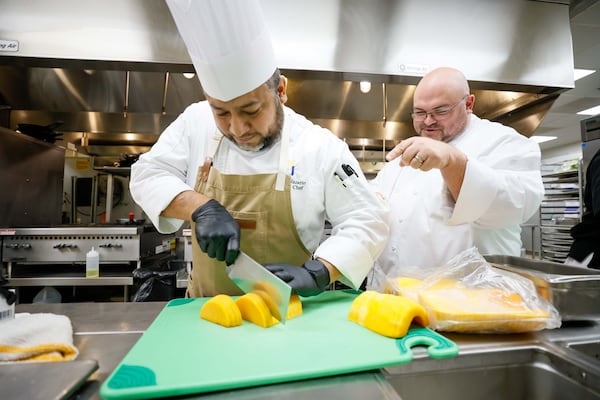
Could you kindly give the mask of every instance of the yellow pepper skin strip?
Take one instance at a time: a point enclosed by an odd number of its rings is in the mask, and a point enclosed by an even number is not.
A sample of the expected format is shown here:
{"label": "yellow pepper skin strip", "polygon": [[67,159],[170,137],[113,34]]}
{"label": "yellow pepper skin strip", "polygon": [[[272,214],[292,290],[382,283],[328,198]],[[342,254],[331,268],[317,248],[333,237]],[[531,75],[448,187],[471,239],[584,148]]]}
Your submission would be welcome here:
{"label": "yellow pepper skin strip", "polygon": [[387,337],[394,338],[400,338],[406,335],[413,321],[422,326],[426,326],[430,324],[426,310],[419,304],[409,298],[390,294],[380,293],[373,291],[365,291],[358,296],[351,305],[350,310],[348,315],[348,319],[372,331]]}

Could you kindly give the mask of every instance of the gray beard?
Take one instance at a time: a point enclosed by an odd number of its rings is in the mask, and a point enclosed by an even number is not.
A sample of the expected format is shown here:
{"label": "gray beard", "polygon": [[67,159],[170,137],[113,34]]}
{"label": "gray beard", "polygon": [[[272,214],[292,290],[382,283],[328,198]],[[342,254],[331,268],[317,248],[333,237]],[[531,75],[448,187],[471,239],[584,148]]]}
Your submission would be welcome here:
{"label": "gray beard", "polygon": [[247,146],[243,146],[239,145],[232,139],[227,138],[243,150],[253,152],[258,152],[267,149],[279,141],[283,128],[284,119],[283,108],[279,101],[279,97],[275,97],[278,106],[277,111],[276,118],[275,133],[266,137],[259,145],[253,147]]}
{"label": "gray beard", "polygon": [[281,136],[281,131],[280,131],[274,135],[265,138],[261,143],[256,146],[247,146],[238,144],[235,140],[226,136],[224,137],[228,140],[233,144],[245,151],[252,152],[259,152],[267,149],[273,145],[278,142]]}

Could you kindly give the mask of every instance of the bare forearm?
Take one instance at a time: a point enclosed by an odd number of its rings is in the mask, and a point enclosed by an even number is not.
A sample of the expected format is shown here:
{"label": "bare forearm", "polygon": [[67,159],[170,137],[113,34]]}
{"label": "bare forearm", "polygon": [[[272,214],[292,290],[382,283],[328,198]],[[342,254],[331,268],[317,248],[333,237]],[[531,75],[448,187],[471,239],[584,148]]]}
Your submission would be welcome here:
{"label": "bare forearm", "polygon": [[200,193],[190,190],[179,193],[162,212],[161,215],[165,217],[175,218],[183,220],[191,220],[191,214],[199,207],[211,199]]}
{"label": "bare forearm", "polygon": [[467,162],[467,156],[463,153],[459,151],[454,151],[451,155],[447,166],[441,169],[442,176],[454,200],[457,200],[463,183]]}

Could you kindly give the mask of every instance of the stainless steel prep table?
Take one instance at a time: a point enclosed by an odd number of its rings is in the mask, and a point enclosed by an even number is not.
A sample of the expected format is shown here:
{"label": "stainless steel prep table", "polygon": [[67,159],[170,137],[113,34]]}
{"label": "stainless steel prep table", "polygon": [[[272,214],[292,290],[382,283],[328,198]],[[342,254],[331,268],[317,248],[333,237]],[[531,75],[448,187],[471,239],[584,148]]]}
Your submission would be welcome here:
{"label": "stainless steel prep table", "polygon": [[[93,359],[98,361],[99,368],[77,393],[77,399],[100,399],[98,391],[102,383],[135,343],[145,330],[165,306],[166,302],[148,302],[146,303],[76,303],[54,304],[21,304],[16,306],[16,312],[47,312],[65,315],[71,318],[74,330],[74,343],[80,351],[79,360]],[[380,370],[367,372],[259,387],[205,394],[188,398],[217,399],[275,399],[280,398],[309,399],[319,398],[344,399],[401,399]],[[458,344],[462,353],[500,347],[510,347],[529,346],[541,343],[591,339],[600,337],[600,321],[572,324],[559,329],[526,334],[510,335],[472,335],[444,334]],[[425,349],[415,348],[413,364],[417,359],[427,357]],[[177,332],[173,332],[173,338],[165,338],[165,347],[170,340],[177,340]],[[42,390],[32,385],[31,390]]]}
{"label": "stainless steel prep table", "polygon": [[[77,393],[77,399],[101,399],[98,393],[101,384],[118,364],[164,307],[167,302],[142,302],[140,303],[76,303],[54,304],[21,304],[16,306],[16,312],[27,312],[31,313],[46,312],[65,315],[71,319],[74,331],[74,344],[81,351],[78,360],[89,359],[97,360],[99,365],[98,369]],[[337,399],[360,398],[394,400],[400,398],[378,370],[368,372],[260,387],[206,394],[197,397],[204,399],[268,399],[282,398],[307,399],[322,398]],[[177,340],[177,332],[173,332],[173,338],[165,338],[165,347],[170,340]],[[31,391],[42,390],[31,384]],[[30,398],[24,395],[23,399]]]}

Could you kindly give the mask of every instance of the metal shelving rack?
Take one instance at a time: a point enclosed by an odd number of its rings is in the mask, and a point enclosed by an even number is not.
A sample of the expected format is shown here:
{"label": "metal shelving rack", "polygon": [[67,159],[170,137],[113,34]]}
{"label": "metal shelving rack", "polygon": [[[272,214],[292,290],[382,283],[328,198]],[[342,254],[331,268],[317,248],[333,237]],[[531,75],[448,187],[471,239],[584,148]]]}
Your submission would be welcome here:
{"label": "metal shelving rack", "polygon": [[[573,239],[570,234],[570,228],[581,220],[582,208],[581,200],[582,194],[581,160],[577,160],[571,168],[542,174],[545,191],[545,195],[540,207],[541,247],[541,259],[562,263],[567,256]],[[560,163],[556,166],[566,165],[564,163]]]}

